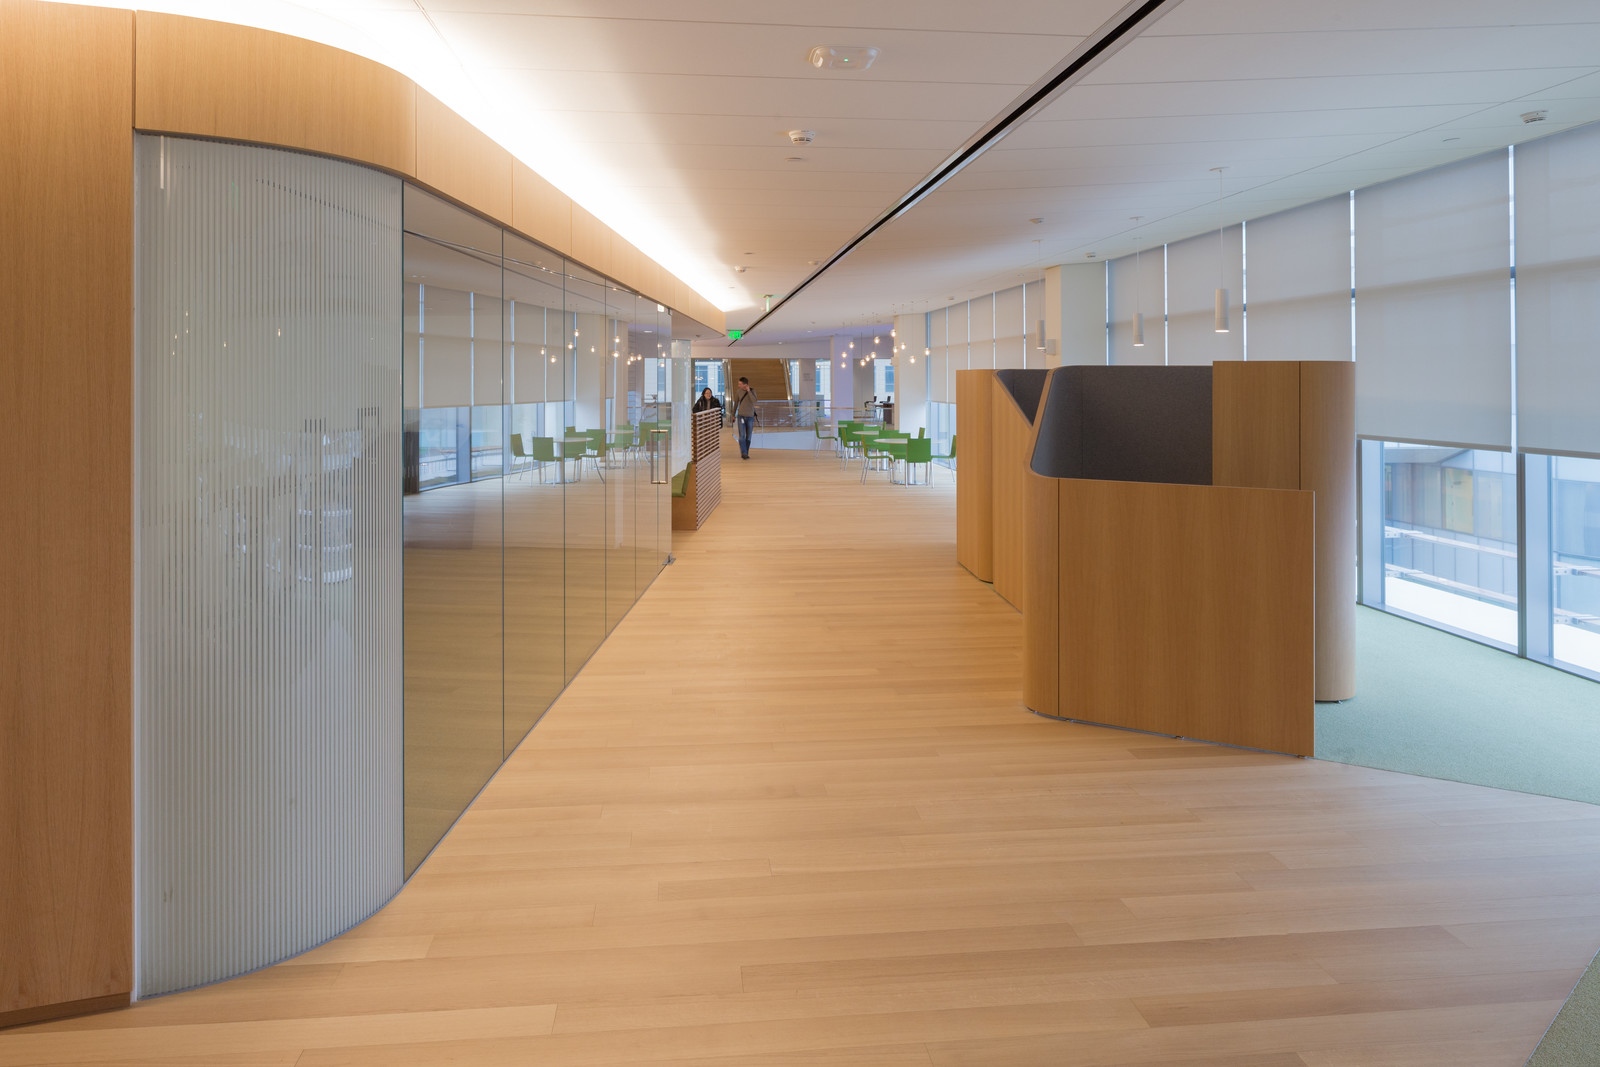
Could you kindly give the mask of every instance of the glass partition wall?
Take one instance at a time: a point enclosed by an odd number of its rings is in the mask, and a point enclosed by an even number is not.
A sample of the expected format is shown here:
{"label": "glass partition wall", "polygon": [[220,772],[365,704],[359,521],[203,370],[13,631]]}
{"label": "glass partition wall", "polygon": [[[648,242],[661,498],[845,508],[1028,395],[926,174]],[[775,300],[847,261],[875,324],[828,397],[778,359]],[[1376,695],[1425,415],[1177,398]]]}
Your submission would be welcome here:
{"label": "glass partition wall", "polygon": [[440,199],[407,186],[404,205],[405,607],[405,870],[408,877],[655,577],[670,551],[670,486],[652,477],[649,448],[671,422],[671,319],[667,309]]}

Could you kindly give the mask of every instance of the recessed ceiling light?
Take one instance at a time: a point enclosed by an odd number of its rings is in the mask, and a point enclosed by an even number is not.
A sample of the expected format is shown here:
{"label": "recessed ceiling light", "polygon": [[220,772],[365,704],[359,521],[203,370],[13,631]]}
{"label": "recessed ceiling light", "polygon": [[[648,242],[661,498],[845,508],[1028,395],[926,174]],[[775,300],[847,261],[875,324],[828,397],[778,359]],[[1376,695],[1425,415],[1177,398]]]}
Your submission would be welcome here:
{"label": "recessed ceiling light", "polygon": [[1029,222],[1033,224],[1040,224],[1045,220],[1041,217],[1034,217],[1029,219]]}
{"label": "recessed ceiling light", "polygon": [[1535,123],[1545,121],[1548,113],[1544,110],[1536,110],[1520,114],[1521,121],[1525,124]]}
{"label": "recessed ceiling light", "polygon": [[1450,137],[1444,138],[1442,143],[1449,143],[1458,141],[1461,139],[1458,135],[1454,137]]}
{"label": "recessed ceiling light", "polygon": [[793,157],[786,157],[784,162],[791,163],[799,163],[804,161],[803,157],[791,156]]}
{"label": "recessed ceiling light", "polygon": [[809,51],[807,59],[810,64],[818,69],[863,70],[872,65],[879,53],[878,47],[838,45],[834,46],[816,46]]}

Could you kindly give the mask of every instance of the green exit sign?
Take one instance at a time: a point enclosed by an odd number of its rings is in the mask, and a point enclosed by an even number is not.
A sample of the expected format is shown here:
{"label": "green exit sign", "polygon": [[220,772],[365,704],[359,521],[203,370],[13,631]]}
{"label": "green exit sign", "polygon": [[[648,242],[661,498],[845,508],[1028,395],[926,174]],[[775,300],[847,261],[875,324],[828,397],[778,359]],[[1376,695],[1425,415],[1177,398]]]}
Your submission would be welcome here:
{"label": "green exit sign", "polygon": [[736,329],[731,329],[727,331],[727,336],[732,340],[738,341],[742,336],[744,331]]}

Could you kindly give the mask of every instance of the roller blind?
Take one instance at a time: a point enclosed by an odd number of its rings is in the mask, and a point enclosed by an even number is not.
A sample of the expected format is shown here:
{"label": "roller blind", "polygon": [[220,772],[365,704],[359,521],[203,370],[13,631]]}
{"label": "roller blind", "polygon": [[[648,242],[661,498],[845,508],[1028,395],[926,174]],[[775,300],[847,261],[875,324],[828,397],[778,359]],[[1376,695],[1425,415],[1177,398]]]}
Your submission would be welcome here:
{"label": "roller blind", "polygon": [[942,308],[928,313],[928,331],[927,346],[929,350],[930,374],[930,400],[937,402],[953,402],[954,398],[948,367],[948,350],[946,345],[947,329],[947,309]]}
{"label": "roller blind", "polygon": [[[1140,257],[1126,256],[1109,262],[1110,314],[1110,363],[1115,364],[1163,364],[1165,360],[1164,329],[1164,248],[1157,246],[1143,251]],[[1133,347],[1133,321],[1136,310],[1143,314],[1145,346]]]}
{"label": "roller blind", "polygon": [[[1242,247],[1240,226],[1225,227],[1220,241],[1216,230],[1168,245],[1166,261],[1169,365],[1209,365],[1216,361],[1243,359],[1244,326],[1241,312],[1242,290]],[[1230,332],[1218,334],[1215,330],[1215,291],[1219,286],[1228,289]]]}
{"label": "roller blind", "polygon": [[1357,429],[1362,435],[1498,448],[1510,447],[1511,423],[1508,173],[1506,152],[1501,151],[1359,191],[1355,194],[1356,352]]}
{"label": "roller blind", "polygon": [[471,294],[458,290],[429,285],[422,288],[420,300],[421,322],[421,366],[419,375],[422,406],[429,408],[466,406],[472,404],[472,327]]}
{"label": "roller blind", "polygon": [[994,293],[968,301],[967,305],[969,329],[969,366],[973,369],[988,369],[994,367],[996,327]]}
{"label": "roller blind", "polygon": [[1024,335],[1026,331],[1024,316],[1024,287],[1017,286],[994,294],[994,305],[993,328],[995,333],[994,350],[994,366],[998,369],[1021,369],[1025,364]]}
{"label": "roller blind", "polygon": [[1352,352],[1350,288],[1351,271],[1350,198],[1345,194],[1248,222],[1245,240],[1248,281],[1248,357],[1253,360],[1350,360]]}
{"label": "roller blind", "polygon": [[1522,145],[1515,149],[1516,202],[1518,446],[1535,450],[1600,454],[1600,416],[1596,409],[1600,391],[1600,125],[1592,125]]}

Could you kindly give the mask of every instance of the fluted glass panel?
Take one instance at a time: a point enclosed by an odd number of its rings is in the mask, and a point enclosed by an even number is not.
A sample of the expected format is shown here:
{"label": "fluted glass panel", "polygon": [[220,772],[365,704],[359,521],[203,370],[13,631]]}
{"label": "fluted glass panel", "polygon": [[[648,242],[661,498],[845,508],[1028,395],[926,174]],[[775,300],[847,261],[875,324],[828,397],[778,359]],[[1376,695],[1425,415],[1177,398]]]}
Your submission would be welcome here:
{"label": "fluted glass panel", "polygon": [[141,135],[136,146],[137,463],[137,921],[140,994],[151,995],[225,978],[291,956],[352,926],[383,904],[401,882],[400,506],[401,406],[400,182],[373,171],[298,153]]}

